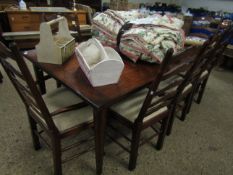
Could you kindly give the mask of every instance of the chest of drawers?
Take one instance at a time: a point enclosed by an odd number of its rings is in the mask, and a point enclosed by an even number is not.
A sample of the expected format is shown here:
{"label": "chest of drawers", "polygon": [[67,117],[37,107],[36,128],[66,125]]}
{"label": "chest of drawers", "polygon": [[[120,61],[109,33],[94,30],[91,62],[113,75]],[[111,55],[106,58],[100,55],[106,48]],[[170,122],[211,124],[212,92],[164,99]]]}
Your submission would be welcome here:
{"label": "chest of drawers", "polygon": [[[8,21],[9,19],[10,28],[12,32],[31,31],[38,31],[40,26],[40,24],[43,20],[43,16],[44,14],[49,15],[53,15],[58,13],[54,12],[40,12],[22,11],[7,11]],[[80,25],[88,24],[87,23],[87,12],[83,11],[79,11],[75,12],[70,12],[60,13],[60,14],[65,16],[73,14],[77,15]]]}

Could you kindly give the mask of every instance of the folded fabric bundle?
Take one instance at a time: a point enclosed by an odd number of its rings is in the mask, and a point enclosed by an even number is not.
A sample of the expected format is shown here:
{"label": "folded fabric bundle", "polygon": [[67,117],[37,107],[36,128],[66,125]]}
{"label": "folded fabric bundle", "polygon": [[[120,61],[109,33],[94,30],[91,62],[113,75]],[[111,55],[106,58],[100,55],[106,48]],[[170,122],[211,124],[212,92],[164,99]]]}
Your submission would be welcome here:
{"label": "folded fabric bundle", "polygon": [[[140,59],[145,61],[152,62],[161,63],[166,53],[169,48],[173,48],[175,52],[176,52],[183,48],[185,39],[183,30],[181,28],[183,25],[183,21],[177,18],[168,16],[154,15],[145,17],[138,12],[128,12],[116,11],[108,10],[94,18],[93,32],[97,39],[99,39],[103,45],[106,45],[115,48],[119,47],[120,51],[130,59],[135,62]],[[124,32],[120,37],[120,41],[117,47],[117,37],[121,29],[126,23],[126,22],[131,24],[130,28],[124,31]]]}
{"label": "folded fabric bundle", "polygon": [[115,48],[116,48],[116,40],[118,33],[123,25],[127,22],[133,20],[144,17],[145,16],[137,11],[120,11],[108,10],[103,13],[101,13],[94,18],[93,21],[93,25],[92,27],[94,36],[99,40],[100,40],[103,45],[109,46]]}

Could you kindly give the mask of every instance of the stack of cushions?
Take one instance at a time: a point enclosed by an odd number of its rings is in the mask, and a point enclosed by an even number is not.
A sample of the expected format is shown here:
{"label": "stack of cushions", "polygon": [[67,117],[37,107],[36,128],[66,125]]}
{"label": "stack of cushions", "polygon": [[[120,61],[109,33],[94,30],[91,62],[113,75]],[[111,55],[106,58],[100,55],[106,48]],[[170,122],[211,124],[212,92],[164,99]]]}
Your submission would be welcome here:
{"label": "stack of cushions", "polygon": [[148,62],[152,62],[161,63],[166,53],[169,48],[173,48],[176,53],[183,48],[185,39],[183,30],[181,29],[183,25],[183,21],[177,18],[169,16],[162,16],[157,14],[149,16],[145,16],[145,14],[141,14],[136,11],[118,11],[108,10],[105,12],[100,14],[93,19],[93,33],[96,38],[100,40],[103,45],[112,47],[113,48],[117,48],[117,37],[119,32],[121,28],[126,22],[133,25],[121,35],[119,46],[120,51],[130,59],[135,62],[139,60],[143,60]]}

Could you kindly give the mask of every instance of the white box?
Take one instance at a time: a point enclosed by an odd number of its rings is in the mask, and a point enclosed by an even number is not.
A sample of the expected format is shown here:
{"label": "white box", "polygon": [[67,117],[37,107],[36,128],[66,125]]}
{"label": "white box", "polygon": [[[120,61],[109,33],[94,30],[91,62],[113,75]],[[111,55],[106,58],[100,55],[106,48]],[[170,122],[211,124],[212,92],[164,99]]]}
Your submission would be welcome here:
{"label": "white box", "polygon": [[[75,52],[80,66],[83,71],[90,82],[94,87],[117,83],[124,68],[124,64],[119,54],[113,49],[109,47],[103,47],[102,45],[97,39],[93,38],[94,39],[91,39],[86,42],[81,43],[80,45],[76,47]],[[98,49],[99,49],[101,57],[101,59],[99,62],[92,66],[89,65],[83,55],[83,50],[91,43],[95,44]]]}
{"label": "white box", "polygon": [[[39,44],[36,45],[37,56],[38,62],[42,62],[56,64],[61,64],[65,62],[74,52],[75,44],[75,38],[72,37],[68,28],[68,24],[66,19],[65,17],[61,17],[50,21],[41,23],[40,28],[40,40]],[[58,23],[58,33],[54,35],[52,34],[51,25],[57,24],[55,23]]]}

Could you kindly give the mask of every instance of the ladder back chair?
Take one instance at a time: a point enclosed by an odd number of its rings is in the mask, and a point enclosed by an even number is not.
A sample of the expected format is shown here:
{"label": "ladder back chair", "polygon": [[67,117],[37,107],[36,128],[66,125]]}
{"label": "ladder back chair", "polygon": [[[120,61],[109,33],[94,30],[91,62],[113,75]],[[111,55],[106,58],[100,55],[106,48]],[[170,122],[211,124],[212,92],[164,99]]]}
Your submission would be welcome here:
{"label": "ladder back chair", "polygon": [[[200,51],[196,54],[192,64],[190,68],[186,73],[182,73],[181,77],[182,76],[183,80],[182,84],[178,87],[176,96],[171,114],[170,120],[168,126],[167,135],[170,135],[171,133],[177,109],[181,108],[182,109],[182,113],[180,117],[179,116],[180,120],[184,121],[186,116],[190,109],[193,100],[193,96],[195,91],[197,82],[199,79],[203,71],[211,60],[212,59],[217,47],[219,46],[219,41],[220,37],[221,36],[217,35],[210,38],[212,39],[207,40],[199,50]],[[192,85],[192,89],[190,94],[187,96],[183,96],[182,93],[182,89],[191,84]],[[180,105],[181,102],[184,102],[184,105]]]}
{"label": "ladder back chair", "polygon": [[3,76],[1,72],[0,73],[0,83],[4,82],[3,81]]}
{"label": "ladder back chair", "polygon": [[[200,77],[204,76],[205,72],[205,69],[211,60],[213,55],[214,55],[214,47],[216,50],[216,46],[220,45],[219,44],[218,42],[219,42],[221,38],[221,34],[220,33],[216,33],[216,34],[209,38],[210,39],[206,41],[200,49],[200,51],[197,55],[194,62],[196,63],[194,64],[189,76],[193,76],[192,74],[196,75],[196,77]],[[194,93],[196,88],[198,79],[197,78],[190,82],[193,84],[193,91],[191,96],[187,98],[184,104],[183,103],[183,108],[182,107],[182,105],[180,105],[182,112],[180,117],[181,121],[184,121],[185,117],[190,110],[192,104],[193,98]],[[185,73],[181,76],[185,77]],[[187,79],[188,78],[187,76],[189,75],[186,75]]]}
{"label": "ladder back chair", "polygon": [[[176,95],[176,90],[182,82],[183,80],[178,74],[188,69],[189,65],[188,67],[189,62],[178,61],[182,58],[190,56],[193,52],[196,47],[191,47],[174,56],[172,49],[168,50],[158,72],[153,81],[149,86],[149,88],[145,88],[133,94],[128,98],[121,101],[117,104],[111,107],[110,114],[114,121],[118,121],[132,131],[132,138],[130,138],[120,131],[110,123],[109,126],[112,131],[115,131],[124,138],[131,143],[130,149],[118,141],[110,134],[108,134],[110,138],[130,154],[129,162],[128,166],[129,170],[135,170],[139,146],[147,142],[156,136],[158,136],[156,147],[159,151],[162,148],[172,107],[174,99]],[[156,133],[148,138],[141,141],[140,137],[142,131],[150,126]],[[187,94],[191,92],[191,86],[186,86],[182,91],[183,94]],[[155,128],[155,124],[159,125],[159,127]]]}
{"label": "ladder back chair", "polygon": [[[9,49],[0,42],[0,61],[7,74],[22,100],[25,106],[28,116],[35,151],[41,148],[40,141],[43,141],[51,150],[53,155],[54,171],[54,175],[62,175],[62,163],[74,158],[88,151],[93,149],[93,146],[89,147],[85,150],[63,160],[62,157],[62,153],[80,145],[80,143],[76,143],[66,146],[61,146],[61,141],[68,137],[76,135],[88,128],[93,126],[93,115],[92,108],[90,107],[74,94],[62,87],[52,91],[43,96],[40,93],[23,58],[19,52],[16,44],[11,44]],[[93,137],[88,138],[90,139],[82,140],[81,143],[91,141]]]}
{"label": "ladder back chair", "polygon": [[219,41],[220,42],[218,47],[216,47],[216,50],[214,56],[213,54],[213,59],[210,61],[206,67],[206,69],[203,69],[203,71],[201,75],[197,85],[196,92],[197,97],[196,100],[197,104],[200,104],[205,90],[206,85],[208,81],[210,74],[213,69],[219,62],[222,58],[224,50],[225,50],[228,44],[230,39],[233,38],[233,31],[232,27],[223,32]]}

